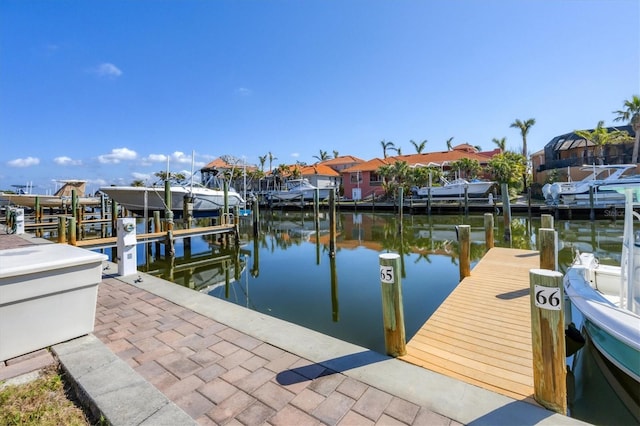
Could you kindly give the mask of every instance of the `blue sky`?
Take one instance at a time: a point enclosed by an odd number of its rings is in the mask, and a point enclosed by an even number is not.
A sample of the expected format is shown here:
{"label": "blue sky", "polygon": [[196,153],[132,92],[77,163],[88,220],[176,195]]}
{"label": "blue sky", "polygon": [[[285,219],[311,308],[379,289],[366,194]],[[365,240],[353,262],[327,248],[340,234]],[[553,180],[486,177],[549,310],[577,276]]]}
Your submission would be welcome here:
{"label": "blue sky", "polygon": [[521,0],[410,1],[406,0],[219,0],[127,1],[1,0],[0,9],[0,190],[32,181],[35,193],[53,191],[56,179],[87,179],[90,191],[107,184],[127,184],[166,169],[168,156],[171,171],[190,171],[193,151],[197,168],[222,155],[232,155],[257,165],[259,156],[272,152],[273,164],[314,163],[321,150],[368,159],[382,156],[381,140],[392,141],[405,155],[415,151],[409,140],[428,140],[425,151],[445,151],[447,138],[493,150],[492,139],[506,137],[509,149],[522,149],[520,132],[508,126],[516,119],[537,119],[528,136],[529,152],[539,151],[552,137],[578,129],[593,128],[600,119],[610,126],[625,100],[640,92],[640,2],[636,0]]}

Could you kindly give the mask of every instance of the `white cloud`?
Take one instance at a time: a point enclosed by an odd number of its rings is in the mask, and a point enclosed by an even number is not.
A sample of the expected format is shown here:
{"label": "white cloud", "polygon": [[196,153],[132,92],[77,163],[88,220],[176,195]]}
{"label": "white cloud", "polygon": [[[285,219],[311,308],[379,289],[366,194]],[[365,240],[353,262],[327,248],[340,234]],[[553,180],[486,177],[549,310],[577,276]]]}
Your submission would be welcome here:
{"label": "white cloud", "polygon": [[163,154],[150,154],[149,156],[145,158],[145,161],[154,162],[166,162],[167,158],[167,156]]}
{"label": "white cloud", "polygon": [[82,165],[82,161],[80,160],[74,160],[70,158],[65,156],[60,156],[62,157],[58,157],[54,158],[54,162],[59,165],[66,166],[77,166]]}
{"label": "white cloud", "polygon": [[95,68],[94,71],[98,76],[102,77],[111,78],[115,78],[119,77],[123,74],[121,70],[113,64],[109,63],[102,63]]}
{"label": "white cloud", "polygon": [[247,88],[241,87],[237,89],[236,89],[235,93],[240,96],[251,96],[252,94],[252,90]]}
{"label": "white cloud", "polygon": [[98,156],[98,161],[103,164],[117,164],[125,160],[133,160],[137,158],[137,152],[133,151],[126,148],[117,148],[112,150],[110,154],[105,154]]}
{"label": "white cloud", "polygon": [[38,158],[30,157],[26,157],[28,158],[15,159],[8,162],[8,165],[12,167],[27,167],[37,165],[41,162]]}
{"label": "white cloud", "polygon": [[294,158],[299,158],[300,156],[300,154],[296,152],[295,152],[290,155]]}

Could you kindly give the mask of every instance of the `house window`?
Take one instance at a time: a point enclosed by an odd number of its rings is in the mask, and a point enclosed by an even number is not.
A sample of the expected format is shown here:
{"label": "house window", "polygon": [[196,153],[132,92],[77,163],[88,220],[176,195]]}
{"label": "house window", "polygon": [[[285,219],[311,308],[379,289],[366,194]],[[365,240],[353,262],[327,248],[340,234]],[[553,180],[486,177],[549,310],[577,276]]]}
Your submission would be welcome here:
{"label": "house window", "polygon": [[379,183],[383,182],[383,178],[378,173],[372,172],[370,174],[370,183]]}
{"label": "house window", "polygon": [[361,183],[362,181],[362,173],[358,172],[356,173],[351,173],[350,178],[350,182],[355,184],[356,183]]}

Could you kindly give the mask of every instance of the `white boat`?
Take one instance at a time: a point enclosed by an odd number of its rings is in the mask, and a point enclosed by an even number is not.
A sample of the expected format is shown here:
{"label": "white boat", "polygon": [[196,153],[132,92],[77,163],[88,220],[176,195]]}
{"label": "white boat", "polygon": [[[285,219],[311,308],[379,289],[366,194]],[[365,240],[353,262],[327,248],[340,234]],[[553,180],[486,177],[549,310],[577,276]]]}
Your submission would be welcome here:
{"label": "white boat", "polygon": [[17,193],[10,193],[4,192],[0,193],[0,200],[3,204],[20,206],[34,208],[37,199],[41,207],[58,207],[62,208],[70,206],[74,189],[76,191],[77,201],[78,205],[87,206],[93,206],[100,205],[101,201],[100,197],[85,196],[86,180],[61,180],[57,182],[64,183],[53,195],[49,194],[34,194],[21,191]]}
{"label": "white boat", "polygon": [[640,227],[633,228],[640,222],[640,214],[633,209],[640,206],[640,182],[624,184],[610,188],[625,195],[625,214],[621,262],[620,266],[601,265],[592,253],[578,254],[566,273],[564,279],[565,295],[569,298],[571,308],[579,311],[583,319],[581,327],[597,349],[615,367],[611,374],[620,378],[615,382],[627,393],[625,400],[634,401],[629,409],[638,413],[640,401]]}
{"label": "white boat", "polygon": [[624,195],[614,191],[600,190],[600,186],[604,184],[612,183],[621,179],[628,179],[622,176],[628,171],[636,168],[636,164],[620,164],[618,165],[594,165],[581,167],[580,170],[590,172],[587,176],[578,181],[558,182],[543,185],[542,191],[548,204],[571,204],[586,203],[590,202],[590,191],[593,186],[594,189],[594,203],[624,203]]}
{"label": "white boat", "polygon": [[267,192],[267,199],[275,201],[288,201],[299,200],[310,201],[314,200],[316,189],[319,193],[319,200],[323,200],[329,197],[330,192],[334,190],[334,187],[318,188],[313,185],[305,178],[299,179],[290,179],[286,181],[284,189],[280,190],[275,190]]}
{"label": "white boat", "polygon": [[[143,187],[127,186],[101,186],[100,191],[106,194],[120,205],[128,210],[137,214],[142,214],[146,211],[166,211],[164,186]],[[225,204],[225,194],[223,190],[213,189],[200,185],[187,185],[171,184],[171,210],[179,216],[183,214],[184,201],[185,197],[191,197],[193,204],[193,215],[198,216],[211,215],[222,210]],[[243,205],[245,200],[233,189],[228,189],[227,194],[227,206],[232,207]]]}
{"label": "white boat", "polygon": [[443,185],[439,186],[427,186],[418,188],[415,192],[418,197],[429,197],[429,190],[432,197],[464,197],[466,189],[468,197],[483,197],[493,188],[496,183],[492,181],[474,180],[468,181],[464,179],[460,178],[448,181],[444,178],[441,178]]}

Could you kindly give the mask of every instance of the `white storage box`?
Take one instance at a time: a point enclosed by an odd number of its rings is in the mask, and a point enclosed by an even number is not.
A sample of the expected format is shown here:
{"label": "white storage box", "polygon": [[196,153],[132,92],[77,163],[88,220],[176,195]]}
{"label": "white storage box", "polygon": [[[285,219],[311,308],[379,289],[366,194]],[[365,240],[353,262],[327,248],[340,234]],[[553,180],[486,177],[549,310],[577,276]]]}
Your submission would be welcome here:
{"label": "white storage box", "polygon": [[39,244],[4,250],[0,250],[0,361],[2,361],[93,332],[95,317],[98,285],[102,280],[102,263],[108,256],[76,247],[62,244]]}

